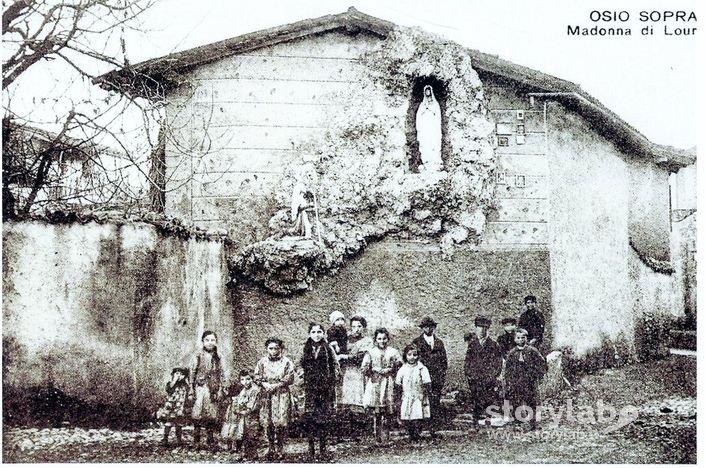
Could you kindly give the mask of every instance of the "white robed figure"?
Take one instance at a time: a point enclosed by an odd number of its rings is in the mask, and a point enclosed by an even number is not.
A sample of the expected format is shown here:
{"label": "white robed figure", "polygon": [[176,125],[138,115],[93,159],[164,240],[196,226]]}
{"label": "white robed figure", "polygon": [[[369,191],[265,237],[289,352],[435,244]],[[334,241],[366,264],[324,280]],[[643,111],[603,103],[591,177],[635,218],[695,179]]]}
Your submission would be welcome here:
{"label": "white robed figure", "polygon": [[425,85],[423,92],[423,99],[419,106],[416,116],[416,126],[417,138],[422,164],[419,169],[422,171],[441,171],[443,166],[441,155],[441,142],[442,138],[441,119],[441,111],[440,106],[435,98],[433,90],[430,85]]}
{"label": "white robed figure", "polygon": [[294,187],[292,193],[290,214],[294,224],[291,232],[306,239],[312,239],[313,221],[315,221],[316,232],[319,242],[321,242],[321,229],[320,222],[318,218],[318,210],[317,201],[314,193],[306,188],[304,184],[299,182]]}

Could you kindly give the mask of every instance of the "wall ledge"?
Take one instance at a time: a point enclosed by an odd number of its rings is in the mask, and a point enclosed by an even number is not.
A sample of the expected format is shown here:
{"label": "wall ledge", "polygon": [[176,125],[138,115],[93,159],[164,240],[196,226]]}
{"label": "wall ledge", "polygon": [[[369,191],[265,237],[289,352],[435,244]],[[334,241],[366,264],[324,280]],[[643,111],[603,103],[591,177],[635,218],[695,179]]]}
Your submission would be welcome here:
{"label": "wall ledge", "polygon": [[629,244],[632,249],[637,255],[641,262],[653,271],[657,273],[672,275],[675,271],[670,261],[658,260],[654,258],[649,256],[645,253],[640,251],[635,245],[630,238]]}

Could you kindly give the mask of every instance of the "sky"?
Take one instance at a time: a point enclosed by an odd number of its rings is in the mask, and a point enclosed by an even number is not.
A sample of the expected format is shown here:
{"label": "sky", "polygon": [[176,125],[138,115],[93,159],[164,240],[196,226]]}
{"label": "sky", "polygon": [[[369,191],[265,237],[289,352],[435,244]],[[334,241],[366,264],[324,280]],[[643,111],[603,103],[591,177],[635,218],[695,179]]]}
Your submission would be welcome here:
{"label": "sky", "polygon": [[[698,27],[699,22],[640,22],[639,18],[641,10],[662,17],[664,11],[698,12],[696,0],[593,0],[589,1],[525,0],[322,0],[155,0],[155,4],[142,18],[138,29],[127,33],[127,55],[132,63],[270,27],[315,17],[342,12],[353,6],[362,12],[405,26],[416,26],[445,37],[470,48],[497,55],[507,60],[574,82],[615,112],[653,142],[687,149],[696,145],[696,85],[697,79],[696,38],[702,42],[705,29],[694,36],[664,36],[664,25],[672,29]],[[65,85],[66,70],[60,60],[35,65],[11,93],[12,109],[21,109],[21,117],[36,115],[41,107],[44,115],[30,120],[52,131],[62,99],[69,102],[75,95],[84,96],[96,87],[85,80],[79,87]],[[631,28],[632,36],[584,37],[567,36],[568,25],[588,28],[594,26]],[[590,16],[592,11],[627,12],[630,18],[625,22],[592,22]],[[642,37],[640,30],[647,24],[654,25],[655,35]],[[110,72],[110,66],[104,65],[100,72]],[[43,102],[51,96],[56,102]]]}
{"label": "sky", "polygon": [[[664,11],[682,11],[698,13],[696,1],[612,0],[608,1],[502,0],[437,0],[433,1],[405,0],[301,0],[295,1],[263,0],[251,1],[213,0],[160,0],[143,18],[144,33],[135,33],[128,43],[128,55],[133,63],[254,31],[304,19],[342,12],[352,5],[362,12],[406,26],[417,26],[448,38],[461,44],[576,83],[622,117],[653,142],[689,148],[696,144],[696,36],[664,36],[664,25],[670,29],[699,27],[705,18],[697,22],[669,21],[640,21],[640,11],[662,17]],[[568,25],[630,28],[633,35],[617,37],[576,37],[567,35]],[[629,12],[629,19],[624,22],[592,22],[590,16],[592,11]],[[654,25],[654,36],[642,36],[639,31],[647,25]]]}

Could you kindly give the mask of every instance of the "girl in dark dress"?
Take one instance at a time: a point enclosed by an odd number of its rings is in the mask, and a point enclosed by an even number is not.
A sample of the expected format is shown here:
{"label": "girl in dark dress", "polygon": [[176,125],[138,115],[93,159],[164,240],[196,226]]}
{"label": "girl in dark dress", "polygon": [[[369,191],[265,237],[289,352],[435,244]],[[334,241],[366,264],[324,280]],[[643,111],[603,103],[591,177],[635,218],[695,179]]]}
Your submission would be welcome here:
{"label": "girl in dark dress", "polygon": [[315,455],[315,439],[319,438],[319,456],[327,459],[326,448],[326,440],[328,433],[328,421],[332,419],[334,412],[336,382],[339,371],[335,353],[326,341],[323,326],[312,322],[309,326],[309,337],[305,343],[301,360],[301,365],[304,375],[305,407],[304,422],[309,444],[309,458],[313,459]]}

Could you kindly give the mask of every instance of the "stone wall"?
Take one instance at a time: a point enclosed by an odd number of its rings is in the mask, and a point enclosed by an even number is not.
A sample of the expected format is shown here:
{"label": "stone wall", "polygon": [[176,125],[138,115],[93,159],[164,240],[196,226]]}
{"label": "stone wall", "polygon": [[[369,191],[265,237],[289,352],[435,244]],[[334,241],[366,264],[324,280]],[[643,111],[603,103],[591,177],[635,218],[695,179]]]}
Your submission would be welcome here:
{"label": "stone wall", "polygon": [[139,223],[122,225],[96,224],[49,225],[37,222],[7,222],[3,226],[3,386],[16,389],[51,386],[83,402],[109,404],[117,407],[133,405],[152,411],[163,399],[164,384],[173,367],[186,365],[200,344],[200,336],[204,329],[215,329],[220,333],[219,349],[229,367],[232,357],[232,312],[226,288],[228,274],[222,242],[174,239],[159,235],[153,226]]}

